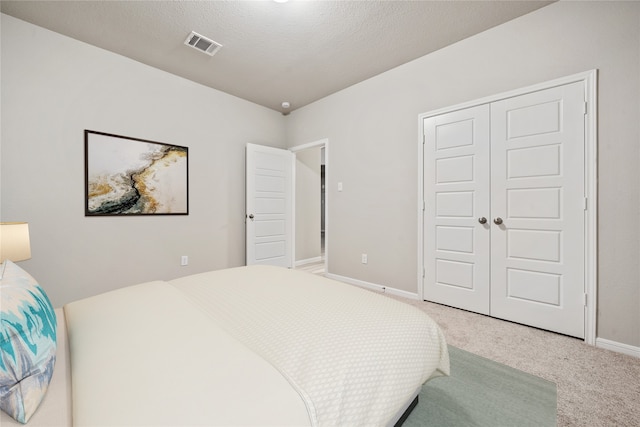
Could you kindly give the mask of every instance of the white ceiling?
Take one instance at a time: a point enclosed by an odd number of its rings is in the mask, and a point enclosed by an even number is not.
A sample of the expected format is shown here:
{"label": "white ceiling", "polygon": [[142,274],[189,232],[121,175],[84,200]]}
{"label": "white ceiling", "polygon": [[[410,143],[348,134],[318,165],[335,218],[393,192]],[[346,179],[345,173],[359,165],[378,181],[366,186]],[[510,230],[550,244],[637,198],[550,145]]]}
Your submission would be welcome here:
{"label": "white ceiling", "polygon": [[[402,64],[547,5],[550,1],[313,1],[291,0],[287,3],[277,3],[271,0],[253,1],[4,1],[0,3],[1,12],[133,59],[140,62],[279,111],[284,100],[291,103],[290,111]],[[223,45],[213,58],[184,45],[190,31],[195,31]]]}

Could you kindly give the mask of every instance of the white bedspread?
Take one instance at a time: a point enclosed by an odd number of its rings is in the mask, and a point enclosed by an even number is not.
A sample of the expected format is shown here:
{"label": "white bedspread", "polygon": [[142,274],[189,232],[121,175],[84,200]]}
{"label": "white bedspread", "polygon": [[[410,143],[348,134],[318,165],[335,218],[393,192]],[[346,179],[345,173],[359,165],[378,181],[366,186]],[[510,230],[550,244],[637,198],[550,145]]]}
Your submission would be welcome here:
{"label": "white bedspread", "polygon": [[183,292],[232,335],[267,360],[281,372],[304,399],[312,425],[332,426],[337,425],[362,426],[386,425],[421,384],[431,377],[449,373],[448,351],[441,330],[426,314],[416,308],[377,294],[307,273],[266,266],[254,266],[199,274],[169,282]]}
{"label": "white bedspread", "polygon": [[74,426],[132,427],[149,426],[304,426],[310,424],[303,401],[276,369],[221,329],[172,286],[164,282],[152,282],[125,288],[69,304],[64,307],[67,318],[70,347]]}
{"label": "white bedspread", "polygon": [[449,373],[447,349],[441,331],[431,319],[418,309],[378,294],[307,273],[266,266],[252,266],[193,275],[168,282],[152,282],[126,288],[65,305],[69,337],[73,388],[73,419],[76,426],[111,426],[268,425],[375,426],[388,424],[421,384],[431,377]]}

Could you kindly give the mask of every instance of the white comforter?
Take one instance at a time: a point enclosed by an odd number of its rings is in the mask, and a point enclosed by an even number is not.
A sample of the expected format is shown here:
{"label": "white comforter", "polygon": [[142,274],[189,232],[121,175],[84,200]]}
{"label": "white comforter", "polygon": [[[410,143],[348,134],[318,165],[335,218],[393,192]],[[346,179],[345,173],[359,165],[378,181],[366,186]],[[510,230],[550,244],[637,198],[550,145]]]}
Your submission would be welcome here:
{"label": "white comforter", "polygon": [[421,385],[432,376],[448,374],[448,353],[441,331],[431,319],[418,309],[377,294],[307,273],[266,266],[254,266],[203,273],[166,282],[153,282],[115,291],[65,306],[69,331],[72,367],[74,425],[87,425],[387,425]]}

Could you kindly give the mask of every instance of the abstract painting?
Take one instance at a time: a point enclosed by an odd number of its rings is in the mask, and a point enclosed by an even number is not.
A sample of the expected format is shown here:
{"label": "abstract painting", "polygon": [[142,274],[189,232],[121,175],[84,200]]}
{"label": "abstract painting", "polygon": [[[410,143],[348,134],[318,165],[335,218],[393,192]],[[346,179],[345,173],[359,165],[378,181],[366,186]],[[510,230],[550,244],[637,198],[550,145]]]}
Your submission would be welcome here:
{"label": "abstract painting", "polygon": [[173,145],[93,131],[85,130],[85,216],[126,215],[188,215],[188,147]]}

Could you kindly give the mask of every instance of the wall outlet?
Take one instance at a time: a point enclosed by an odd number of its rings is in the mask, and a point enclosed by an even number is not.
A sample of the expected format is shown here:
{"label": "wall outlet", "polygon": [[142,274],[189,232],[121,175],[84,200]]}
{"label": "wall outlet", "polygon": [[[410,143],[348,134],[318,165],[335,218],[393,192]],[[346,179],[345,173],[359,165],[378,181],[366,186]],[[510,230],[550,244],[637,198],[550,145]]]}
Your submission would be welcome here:
{"label": "wall outlet", "polygon": [[188,264],[188,256],[181,256],[181,266],[187,266]]}
{"label": "wall outlet", "polygon": [[362,254],[361,259],[363,264],[367,264],[368,260],[368,258],[367,254]]}

